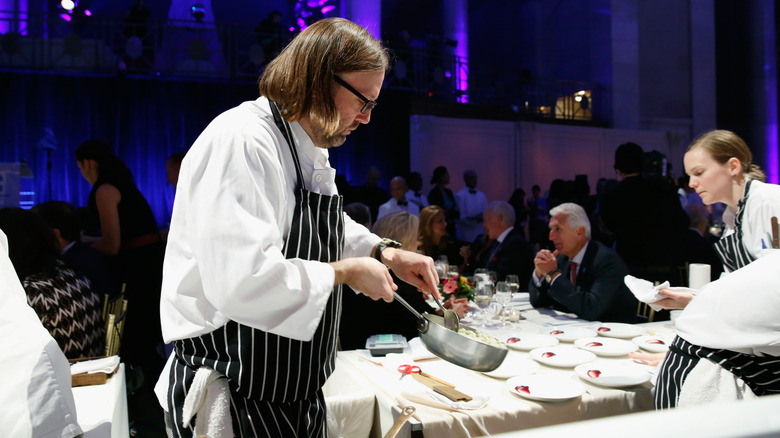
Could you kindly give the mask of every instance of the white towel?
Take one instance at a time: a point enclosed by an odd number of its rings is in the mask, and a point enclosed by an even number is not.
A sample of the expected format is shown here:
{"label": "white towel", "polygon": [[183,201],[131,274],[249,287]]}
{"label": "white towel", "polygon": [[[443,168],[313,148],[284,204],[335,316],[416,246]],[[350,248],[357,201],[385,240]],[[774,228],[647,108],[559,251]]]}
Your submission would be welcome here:
{"label": "white towel", "polygon": [[709,403],[722,402],[745,399],[753,399],[757,397],[744,381],[720,366],[702,357],[690,372],[683,383],[677,404],[678,408],[698,406]]}
{"label": "white towel", "polygon": [[637,278],[627,274],[624,278],[624,282],[629,289],[639,301],[650,304],[650,305],[654,310],[659,311],[663,309],[661,306],[651,304],[668,297],[658,294],[659,290],[666,289],[676,292],[686,292],[696,294],[697,291],[693,289],[682,287],[670,287],[670,283],[666,281],[657,286],[655,286],[649,281]]}
{"label": "white towel", "polygon": [[230,412],[230,393],[227,378],[215,370],[205,367],[200,367],[197,372],[185,399],[183,409],[183,424],[187,427],[191,427],[190,423],[194,415],[196,417],[194,436],[204,435],[210,438],[233,438],[232,422]]}

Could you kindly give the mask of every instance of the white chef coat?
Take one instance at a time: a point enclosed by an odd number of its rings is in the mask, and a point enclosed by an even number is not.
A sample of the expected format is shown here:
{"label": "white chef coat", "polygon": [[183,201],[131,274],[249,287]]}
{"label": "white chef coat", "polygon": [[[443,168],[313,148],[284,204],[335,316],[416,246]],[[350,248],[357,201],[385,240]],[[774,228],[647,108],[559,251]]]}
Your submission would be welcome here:
{"label": "white chef coat", "polygon": [[407,205],[403,206],[399,205],[397,200],[394,198],[392,198],[386,202],[379,207],[378,211],[377,220],[378,220],[387,215],[392,213],[405,211],[410,213],[416,216],[419,216],[419,209],[417,205],[411,202],[407,201]]}
{"label": "white chef coat", "polygon": [[0,423],[3,437],[38,437],[67,438],[82,435],[82,430],[78,424],[75,404],[71,388],[71,375],[68,361],[56,342],[51,336],[27,301],[27,297],[9,258],[6,235],[0,231],[0,334],[0,369],[5,373],[0,382]]}
{"label": "white chef coat", "polygon": [[675,321],[675,327],[678,335],[690,343],[713,349],[725,349],[753,355],[780,356],[780,273],[780,251],[774,250],[769,254],[719,279],[704,286]]}
{"label": "white chef coat", "polygon": [[460,218],[456,224],[456,235],[457,239],[467,242],[473,242],[478,236],[484,232],[483,222],[472,218],[484,213],[487,208],[488,203],[485,194],[481,191],[475,189],[475,193],[470,193],[469,188],[464,186],[455,196],[457,204],[460,210]]}
{"label": "white chef coat", "polygon": [[[754,257],[759,258],[771,252],[771,217],[780,217],[780,186],[753,180],[750,187],[741,226],[742,232],[742,241],[750,254]],[[723,233],[723,237],[734,233],[734,220],[735,210],[729,206],[723,216],[727,226]]]}
{"label": "white chef coat", "polygon": [[[292,220],[297,177],[289,148],[275,124],[266,97],[246,102],[216,117],[197,139],[182,162],[164,263],[161,308],[163,336],[166,342],[196,336],[213,331],[231,320],[250,327],[298,340],[309,341],[317,326],[334,284],[335,274],[331,266],[323,262],[285,258],[281,250]],[[335,171],[329,163],[327,150],[315,146],[298,122],[291,122],[291,128],[303,173],[303,182],[308,190],[327,195],[336,194]],[[367,256],[381,239],[347,217],[344,257]]]}

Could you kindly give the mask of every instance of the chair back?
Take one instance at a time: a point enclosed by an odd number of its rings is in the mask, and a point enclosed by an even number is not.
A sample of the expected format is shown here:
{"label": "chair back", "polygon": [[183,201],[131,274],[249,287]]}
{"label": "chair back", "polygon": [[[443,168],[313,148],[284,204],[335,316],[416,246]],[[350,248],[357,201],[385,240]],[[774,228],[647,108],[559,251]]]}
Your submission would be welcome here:
{"label": "chair back", "polygon": [[105,355],[110,356],[116,355],[119,353],[127,312],[127,300],[121,300],[120,304],[121,306],[116,313],[108,313],[108,314],[105,320],[106,324],[106,332]]}

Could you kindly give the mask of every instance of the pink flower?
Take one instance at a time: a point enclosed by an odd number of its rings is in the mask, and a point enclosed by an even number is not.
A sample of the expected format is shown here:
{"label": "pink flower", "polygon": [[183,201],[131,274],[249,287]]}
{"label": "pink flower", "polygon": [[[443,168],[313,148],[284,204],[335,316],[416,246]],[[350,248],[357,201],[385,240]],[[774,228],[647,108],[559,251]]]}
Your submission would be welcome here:
{"label": "pink flower", "polygon": [[450,293],[456,292],[458,290],[458,286],[456,281],[446,281],[443,286],[443,290],[444,292],[449,294]]}

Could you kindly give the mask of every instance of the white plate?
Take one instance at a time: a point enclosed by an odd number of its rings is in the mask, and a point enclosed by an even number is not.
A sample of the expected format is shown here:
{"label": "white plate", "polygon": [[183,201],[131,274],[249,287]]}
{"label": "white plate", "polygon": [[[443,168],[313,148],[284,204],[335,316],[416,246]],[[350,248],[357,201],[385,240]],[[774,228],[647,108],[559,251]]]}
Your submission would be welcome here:
{"label": "white plate", "polygon": [[512,393],[527,399],[542,401],[562,401],[572,399],[580,396],[586,391],[585,387],[581,383],[560,374],[542,374],[538,375],[517,376],[511,378],[506,381],[506,388]]}
{"label": "white plate", "polygon": [[620,323],[603,323],[593,326],[599,335],[613,338],[630,339],[648,333],[645,329],[636,325]]}
{"label": "white plate", "polygon": [[595,354],[577,348],[556,346],[554,347],[544,347],[535,349],[530,352],[531,357],[535,360],[545,365],[556,367],[562,367],[571,368],[584,363],[590,362],[596,358]]}
{"label": "white plate", "polygon": [[594,362],[583,364],[575,367],[574,371],[580,378],[586,381],[597,385],[614,388],[628,387],[642,384],[650,380],[651,373],[641,366],[628,363],[613,361],[594,361]]}
{"label": "white plate", "polygon": [[616,339],[600,337],[593,337],[591,338],[582,338],[574,341],[574,345],[579,348],[596,354],[600,356],[614,357],[615,356],[623,356],[628,354],[637,350],[638,346],[633,342],[620,339]]}
{"label": "white plate", "polygon": [[572,342],[577,339],[597,336],[597,332],[592,329],[584,327],[555,327],[545,331],[545,333],[555,337],[562,342]]}
{"label": "white plate", "polygon": [[507,347],[511,349],[523,351],[529,351],[536,348],[553,346],[558,344],[559,340],[553,336],[544,334],[524,332],[509,335],[505,340]]}
{"label": "white plate", "polygon": [[521,375],[532,374],[540,368],[540,364],[533,360],[510,352],[499,367],[492,371],[488,372],[484,372],[484,374],[492,377],[506,379],[512,377]]}
{"label": "white plate", "polygon": [[633,338],[632,341],[642,349],[654,353],[662,353],[667,351],[672,341],[669,337],[653,335],[644,335]]}

